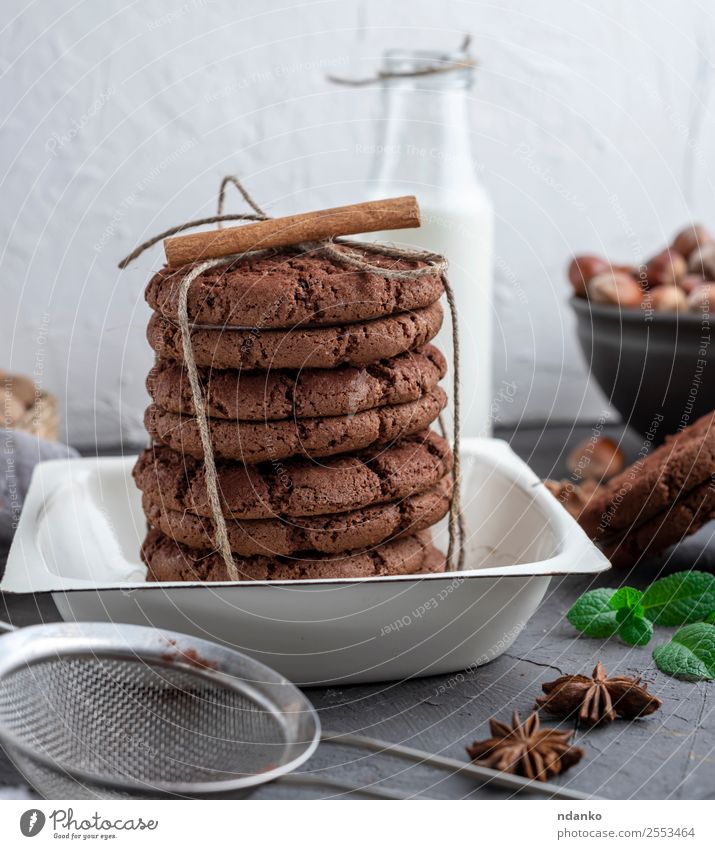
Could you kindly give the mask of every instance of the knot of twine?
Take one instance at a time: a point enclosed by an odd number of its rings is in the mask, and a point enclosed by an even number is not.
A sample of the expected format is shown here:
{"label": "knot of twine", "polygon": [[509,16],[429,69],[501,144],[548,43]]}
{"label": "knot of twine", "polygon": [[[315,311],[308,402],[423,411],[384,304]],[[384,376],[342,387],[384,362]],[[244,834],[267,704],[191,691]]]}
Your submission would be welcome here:
{"label": "knot of twine", "polygon": [[[455,570],[455,550],[459,541],[456,564],[457,571],[463,569],[465,532],[460,500],[460,395],[459,388],[460,352],[456,302],[447,275],[447,262],[445,258],[432,252],[382,244],[360,242],[353,240],[336,239],[294,246],[305,251],[319,252],[337,262],[360,271],[374,273],[391,279],[408,280],[439,273],[447,298],[452,323],[454,416],[452,448],[453,454],[453,489],[449,513],[449,542],[447,556],[447,570]],[[207,492],[214,522],[216,548],[221,554],[231,581],[240,581],[241,577],[231,550],[226,522],[222,508],[216,466],[204,396],[193,351],[191,336],[192,325],[188,313],[188,295],[192,282],[207,270],[232,263],[243,254],[204,260],[191,267],[182,278],[179,289],[178,317],[183,353],[204,457]],[[227,221],[262,221],[271,218],[258,205],[235,176],[225,176],[220,184],[217,215],[189,221],[171,228],[145,241],[119,262],[119,268],[124,269],[145,251],[164,239],[188,229],[214,223],[221,225]],[[392,258],[426,262],[426,267],[404,270],[387,268],[369,263],[361,254],[351,248]],[[234,185],[254,213],[224,215],[226,188]],[[444,421],[440,414],[439,420],[442,431],[446,437]],[[225,325],[215,329],[228,329]]]}

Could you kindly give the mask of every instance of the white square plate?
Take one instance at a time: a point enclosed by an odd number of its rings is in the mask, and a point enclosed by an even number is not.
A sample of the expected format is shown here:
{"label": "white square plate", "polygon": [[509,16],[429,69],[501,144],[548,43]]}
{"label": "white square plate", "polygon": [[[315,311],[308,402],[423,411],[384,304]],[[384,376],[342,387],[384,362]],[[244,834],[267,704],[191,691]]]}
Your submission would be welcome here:
{"label": "white square plate", "polygon": [[[130,475],[136,457],[49,461],[36,466],[0,588],[11,593],[51,592],[64,619],[149,624],[218,641],[243,650],[302,685],[365,682],[451,672],[491,660],[509,647],[542,600],[552,574],[596,573],[609,568],[609,562],[527,466],[500,440],[482,439],[463,442],[463,501],[468,537],[465,571],[430,575],[290,582],[146,583],[138,551],[146,529],[140,495]],[[444,526],[437,541],[445,547]]]}

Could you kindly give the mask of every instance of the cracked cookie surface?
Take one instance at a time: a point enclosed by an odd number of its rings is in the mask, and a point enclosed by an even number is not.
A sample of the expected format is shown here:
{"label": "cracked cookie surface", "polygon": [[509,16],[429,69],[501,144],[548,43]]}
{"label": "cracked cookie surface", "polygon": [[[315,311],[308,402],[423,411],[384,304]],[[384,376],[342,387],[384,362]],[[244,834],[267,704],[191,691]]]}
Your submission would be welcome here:
{"label": "cracked cookie surface", "polygon": [[[300,557],[255,556],[251,557],[233,556],[242,580],[264,580],[271,581],[331,578],[360,578],[445,571],[445,556],[432,545],[430,531],[423,531],[369,550],[355,551],[335,556],[306,553]],[[229,577],[223,558],[214,551],[203,551],[191,549],[176,542],[154,528],[148,534],[142,547],[142,558],[147,566],[147,581],[228,581]]]}
{"label": "cracked cookie surface", "polygon": [[[209,325],[238,325],[243,327],[292,328],[305,324],[332,325],[372,319],[426,307],[438,299],[444,291],[439,273],[408,280],[393,279],[373,272],[358,271],[318,253],[302,253],[295,249],[288,248],[244,255],[230,264],[206,270],[191,283],[188,295],[188,314],[192,322]],[[166,266],[153,276],[146,289],[145,296],[151,308],[176,322],[178,315],[178,294],[180,283],[189,266],[177,270]],[[424,262],[390,258],[383,255],[358,251],[372,264],[392,270],[409,270],[428,267]]]}
{"label": "cracked cookie surface", "polygon": [[625,530],[636,523],[641,524],[655,517],[697,487],[712,480],[715,473],[715,411],[702,417],[679,433],[668,436],[663,444],[643,458],[639,459],[598,489],[580,515],[579,522],[593,538],[600,539]]}
{"label": "cracked cookie surface", "polygon": [[[438,333],[443,320],[443,311],[440,303],[436,302],[424,308],[363,322],[318,328],[300,328],[281,330],[256,328],[251,330],[191,328],[191,343],[196,365],[221,369],[293,369],[316,368],[331,369],[345,364],[361,366],[375,361],[394,357],[407,351],[422,347]],[[179,361],[184,361],[180,327],[176,323],[154,312],[147,327],[148,343],[159,356]]]}
{"label": "cracked cookie surface", "polygon": [[[424,431],[383,448],[373,448],[351,456],[336,456],[319,462],[298,458],[284,461],[277,466],[272,463],[248,466],[232,461],[218,461],[217,473],[224,517],[240,519],[263,519],[314,516],[345,512],[401,499],[435,485],[452,470],[452,455],[448,442],[434,431]],[[203,462],[191,457],[184,457],[166,446],[156,445],[140,454],[132,472],[139,489],[170,510],[187,511],[211,518]]]}
{"label": "cracked cookie surface", "polygon": [[628,568],[640,560],[656,556],[683,539],[693,534],[715,515],[715,491],[710,480],[690,489],[670,506],[663,509],[643,522],[636,523],[623,531],[602,541],[601,548],[616,568]]}
{"label": "cracked cookie surface", "polygon": [[[446,372],[446,361],[436,347],[428,345],[423,348],[360,367],[344,366],[333,369],[274,370],[262,372],[201,368],[199,374],[205,399],[205,412],[211,417],[234,420],[258,421],[348,415],[378,407],[415,401],[433,389]],[[147,388],[156,405],[170,412],[193,414],[194,406],[187,374],[183,365],[173,360],[158,359],[147,378]]]}
{"label": "cracked cookie surface", "polygon": [[[452,489],[452,480],[449,474],[437,484],[422,492],[409,495],[399,501],[370,506],[343,513],[322,516],[248,521],[227,520],[227,529],[231,550],[240,555],[289,555],[308,550],[333,554],[358,549],[363,549],[421,531],[440,521],[448,511]],[[145,494],[143,498],[143,510],[150,524],[178,542],[195,549],[210,549],[214,547],[215,525],[213,519],[170,509]]]}
{"label": "cracked cookie surface", "polygon": [[[209,419],[210,438],[215,458],[240,460],[250,464],[266,461],[277,462],[296,455],[317,458],[361,450],[375,444],[386,444],[405,436],[424,430],[437,418],[446,404],[446,393],[438,385],[431,392],[414,402],[375,408],[349,416],[322,417],[306,419],[291,419],[263,422],[230,421],[221,419]],[[145,427],[152,437],[179,452],[200,459],[204,456],[196,417],[168,412],[154,404],[147,408],[144,419]]]}

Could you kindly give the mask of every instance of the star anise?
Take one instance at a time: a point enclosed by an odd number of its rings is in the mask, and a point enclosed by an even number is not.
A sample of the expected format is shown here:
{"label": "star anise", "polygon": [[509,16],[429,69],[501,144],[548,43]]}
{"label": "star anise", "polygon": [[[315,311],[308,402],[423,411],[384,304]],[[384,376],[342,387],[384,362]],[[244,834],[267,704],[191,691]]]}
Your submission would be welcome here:
{"label": "star anise", "polygon": [[504,772],[515,774],[534,780],[545,781],[578,763],[584,754],[584,750],[569,743],[574,732],[562,732],[555,729],[541,729],[538,713],[532,713],[522,724],[518,712],[514,711],[511,726],[494,719],[490,720],[491,738],[473,743],[466,751],[474,763]]}
{"label": "star anise", "polygon": [[543,684],[542,689],[546,695],[536,699],[536,707],[555,715],[566,717],[578,712],[578,718],[582,721],[593,725],[613,721],[617,715],[627,720],[648,715],[657,710],[662,704],[661,700],[649,693],[639,677],[615,676],[609,679],[603,664],[599,661],[594,669],[591,677],[580,675],[564,675],[554,681]]}

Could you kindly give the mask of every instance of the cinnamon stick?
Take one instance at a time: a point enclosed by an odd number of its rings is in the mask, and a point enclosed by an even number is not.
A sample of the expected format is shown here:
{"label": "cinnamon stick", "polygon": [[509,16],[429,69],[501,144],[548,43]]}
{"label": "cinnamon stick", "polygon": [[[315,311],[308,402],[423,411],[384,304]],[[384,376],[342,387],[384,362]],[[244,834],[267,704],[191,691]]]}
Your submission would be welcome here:
{"label": "cinnamon stick", "polygon": [[336,237],[376,231],[420,227],[420,208],[414,195],[367,202],[272,219],[236,227],[201,232],[164,239],[165,252],[169,266],[177,266],[205,259],[221,257],[253,250],[284,246]]}

